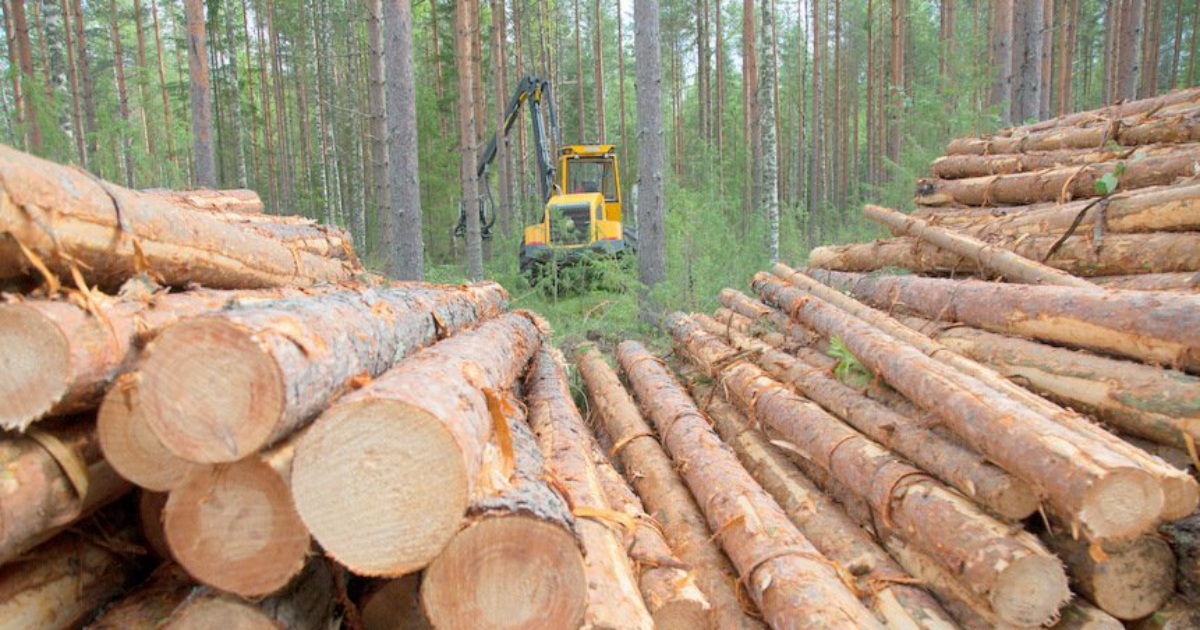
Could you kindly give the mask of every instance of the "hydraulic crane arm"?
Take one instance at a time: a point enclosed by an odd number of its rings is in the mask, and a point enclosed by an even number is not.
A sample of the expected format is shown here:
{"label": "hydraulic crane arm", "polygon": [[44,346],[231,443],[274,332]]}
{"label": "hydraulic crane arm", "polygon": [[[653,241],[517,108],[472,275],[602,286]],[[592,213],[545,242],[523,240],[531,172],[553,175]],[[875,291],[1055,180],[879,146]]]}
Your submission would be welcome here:
{"label": "hydraulic crane arm", "polygon": [[[547,202],[553,193],[556,169],[550,144],[552,140],[546,129],[546,119],[548,118],[551,129],[558,127],[549,82],[539,77],[525,76],[519,83],[507,106],[504,116],[502,128],[495,133],[479,157],[477,168],[477,176],[483,181],[487,181],[487,172],[497,153],[497,145],[502,137],[506,137],[519,118],[521,105],[527,105],[530,113],[534,146],[537,161],[539,189],[543,203]],[[544,106],[546,117],[542,116]]]}

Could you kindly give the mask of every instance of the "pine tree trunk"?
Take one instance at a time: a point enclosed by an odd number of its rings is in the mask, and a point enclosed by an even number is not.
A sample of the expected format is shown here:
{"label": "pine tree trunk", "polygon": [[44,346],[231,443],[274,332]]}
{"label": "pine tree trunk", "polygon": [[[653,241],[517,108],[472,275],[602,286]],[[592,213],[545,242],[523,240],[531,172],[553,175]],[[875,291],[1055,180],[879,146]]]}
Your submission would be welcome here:
{"label": "pine tree trunk", "polygon": [[[381,231],[385,232],[384,249],[386,271],[391,277],[404,280],[420,280],[424,278],[423,216],[419,178],[416,96],[413,56],[414,45],[411,0],[384,0],[385,21],[387,28],[387,62],[388,84],[387,112],[388,132],[387,163],[389,202],[385,221],[381,221]],[[479,263],[480,269],[473,269],[472,275],[482,274],[481,251],[477,252],[479,260],[471,259],[472,243],[478,245],[480,234],[478,212],[472,212],[470,201],[475,195],[465,195],[468,205],[468,259]],[[472,134],[464,150],[463,165],[467,166],[469,152],[470,167],[463,179],[475,185],[474,144]],[[474,237],[470,231],[474,215]]]}
{"label": "pine tree trunk", "polygon": [[121,116],[121,121],[125,129],[121,130],[119,134],[121,144],[122,168],[125,174],[125,185],[130,188],[134,187],[135,175],[133,171],[133,139],[125,134],[129,127],[129,95],[125,88],[125,59],[121,52],[121,20],[120,15],[117,11],[117,0],[113,0],[110,5],[112,12],[110,19],[113,44],[113,69],[116,74],[117,84],[117,102]]}
{"label": "pine tree trunk", "polygon": [[762,179],[760,187],[764,214],[768,224],[768,251],[772,264],[778,261],[780,249],[780,231],[778,145],[776,118],[777,97],[774,25],[774,6],[770,0],[762,0],[761,11],[761,71],[758,89],[759,117],[763,162],[761,167]]}
{"label": "pine tree trunk", "polygon": [[[638,230],[638,257],[639,281],[650,290],[666,278],[664,212],[665,198],[664,147],[661,98],[662,77],[659,4],[657,0],[638,0],[635,4],[636,85],[641,86],[637,91],[637,141],[639,198],[635,208]],[[651,303],[648,292],[640,292],[639,297],[639,313],[643,321],[650,320],[658,309]]]}
{"label": "pine tree trunk", "polygon": [[[725,146],[724,123],[724,117],[726,86],[724,39],[724,33],[722,23],[723,12],[722,7],[722,0],[713,0],[714,5],[715,51],[715,58],[716,90],[713,108],[711,114],[715,131],[716,144],[718,154],[723,155]],[[724,181],[723,175],[720,181]]]}
{"label": "pine tree trunk", "polygon": [[170,102],[166,85],[164,55],[158,15],[157,0],[151,0],[151,8],[155,34],[155,40],[157,56],[157,67],[159,86],[162,101],[164,134],[167,143],[168,159],[174,164],[178,164],[174,146],[174,128],[172,123]]}
{"label": "pine tree trunk", "polygon": [[[372,248],[382,251],[386,259],[391,256],[396,245],[393,232],[387,231],[392,222],[389,170],[389,137],[388,118],[385,108],[385,56],[388,52],[384,47],[383,24],[383,0],[368,0],[365,5],[367,13],[367,92],[369,112],[369,146],[373,187],[372,196],[377,224],[380,228],[377,234],[378,241],[371,244]],[[367,240],[366,225],[362,225],[362,231],[354,234],[362,249]]]}
{"label": "pine tree trunk", "polygon": [[[474,93],[473,61],[474,31],[477,27],[473,20],[475,0],[455,0],[455,42],[456,65],[458,72],[458,101],[459,139],[461,155],[460,174],[462,181],[462,202],[465,209],[467,272],[468,278],[479,279],[483,277],[483,256],[480,219],[477,209],[480,201],[479,182],[476,176],[477,140],[476,99],[483,97]],[[411,150],[411,144],[402,150]]]}
{"label": "pine tree trunk", "polygon": [[200,0],[185,0],[184,5],[187,24],[187,41],[189,68],[191,110],[195,160],[194,184],[199,187],[215,188],[217,184],[216,174],[215,151],[212,138],[213,130],[207,48],[205,37],[204,3]]}
{"label": "pine tree trunk", "polygon": [[248,187],[246,160],[245,135],[242,107],[241,88],[238,73],[237,55],[235,41],[234,19],[232,13],[227,5],[224,25],[226,44],[230,50],[226,52],[229,56],[226,66],[229,74],[228,80],[230,85],[230,98],[233,102],[226,105],[232,110],[232,137],[235,175],[239,187]]}
{"label": "pine tree trunk", "polygon": [[1116,36],[1116,54],[1109,58],[1115,66],[1115,78],[1113,100],[1132,100],[1137,98],[1139,83],[1143,70],[1142,52],[1145,5],[1146,0],[1119,0],[1120,10],[1120,27]]}
{"label": "pine tree trunk", "polygon": [[26,144],[31,152],[38,153],[42,151],[42,137],[39,116],[30,84],[34,81],[33,51],[29,35],[29,27],[25,11],[25,0],[10,0],[18,63],[18,67],[12,70],[21,74],[22,109],[24,116]]}
{"label": "pine tree trunk", "polygon": [[891,0],[891,21],[892,25],[891,42],[891,73],[889,89],[891,96],[888,131],[887,157],[894,163],[899,163],[902,147],[903,131],[901,123],[905,107],[905,28],[907,0]]}
{"label": "pine tree trunk", "polygon": [[444,85],[440,42],[439,13],[436,0],[430,0],[430,15],[431,41],[435,79],[436,94],[439,105],[437,115],[442,137],[446,137],[447,131],[446,119],[441,105],[444,99]]}
{"label": "pine tree trunk", "polygon": [[596,113],[596,142],[603,144],[608,143],[605,115],[604,86],[603,37],[603,26],[601,8],[601,0],[595,0],[594,9],[593,37],[594,75],[594,98]]}
{"label": "pine tree trunk", "polygon": [[1013,121],[1011,110],[1012,106],[1013,52],[1013,3],[1022,0],[995,0],[989,4],[989,16],[991,27],[990,53],[995,70],[989,95],[988,106],[999,108],[1001,122],[1007,124]]}
{"label": "pine tree trunk", "polygon": [[69,82],[71,93],[71,132],[75,145],[77,162],[86,168],[87,162],[87,155],[84,134],[83,120],[81,112],[81,99],[77,56],[75,51],[76,39],[75,34],[72,29],[72,20],[76,19],[71,14],[70,6],[67,0],[61,0],[60,8],[63,18],[63,38],[66,43]]}
{"label": "pine tree trunk", "polygon": [[[509,92],[507,77],[506,41],[507,35],[506,0],[491,0],[493,52],[493,70],[494,106],[497,131],[502,128],[504,121],[504,114]],[[512,183],[510,144],[506,138],[498,138],[496,157],[499,167],[500,205],[497,209],[501,233],[508,236],[511,232],[511,218],[513,214]]]}
{"label": "pine tree trunk", "polygon": [[630,147],[628,136],[626,117],[625,74],[625,49],[623,35],[623,29],[624,15],[621,0],[617,0],[617,58],[619,87],[618,96],[619,100],[620,130],[621,144],[626,148]]}
{"label": "pine tree trunk", "polygon": [[[321,415],[300,440],[292,467],[291,489],[300,517],[327,554],[359,575],[396,577],[428,566],[457,534],[471,501],[485,494],[485,480],[504,477],[512,469],[485,454],[497,423],[503,421],[504,391],[513,385],[539,347],[543,334],[529,312],[518,312],[497,317],[417,352],[357,391],[343,397]],[[414,324],[424,327],[430,318],[428,311]],[[366,459],[377,463],[365,470],[359,463]],[[414,488],[413,479],[422,479],[419,490]],[[431,334],[415,341],[431,341]]]}
{"label": "pine tree trunk", "polygon": [[574,43],[576,67],[575,77],[576,81],[576,94],[578,133],[579,142],[587,138],[586,124],[587,102],[585,98],[584,73],[583,69],[582,56],[580,8],[580,0],[573,0],[574,18]]}

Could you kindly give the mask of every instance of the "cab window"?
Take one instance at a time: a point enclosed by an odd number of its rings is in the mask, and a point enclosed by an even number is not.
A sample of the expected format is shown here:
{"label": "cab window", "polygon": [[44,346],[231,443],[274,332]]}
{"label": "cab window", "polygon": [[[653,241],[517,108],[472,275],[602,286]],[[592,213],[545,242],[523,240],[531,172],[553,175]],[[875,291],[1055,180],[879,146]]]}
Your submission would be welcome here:
{"label": "cab window", "polygon": [[598,192],[604,195],[606,202],[617,202],[616,179],[612,161],[603,159],[569,159],[567,163],[566,184],[566,193],[591,193]]}

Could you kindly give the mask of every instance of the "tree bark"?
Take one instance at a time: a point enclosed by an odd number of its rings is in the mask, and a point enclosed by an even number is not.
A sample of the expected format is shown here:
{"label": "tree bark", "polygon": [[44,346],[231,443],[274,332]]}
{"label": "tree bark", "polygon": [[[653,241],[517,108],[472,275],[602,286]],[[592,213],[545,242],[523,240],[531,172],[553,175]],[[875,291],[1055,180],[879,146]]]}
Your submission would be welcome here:
{"label": "tree bark", "polygon": [[690,571],[677,557],[666,541],[658,523],[646,513],[642,501],[594,443],[592,458],[604,493],[613,510],[628,515],[636,525],[632,530],[624,530],[623,542],[638,575],[639,589],[656,628],[689,628],[704,627],[710,620],[711,608],[707,599],[697,587]]}
{"label": "tree bark", "polygon": [[1066,563],[1076,590],[1103,610],[1119,619],[1132,620],[1148,616],[1164,605],[1175,592],[1175,558],[1169,545],[1158,536],[1144,536],[1125,543],[1099,545],[1099,549],[1085,541],[1075,540],[1065,533],[1054,533],[1042,537]]}
{"label": "tree bark", "polygon": [[98,440],[105,459],[119,475],[143,488],[164,494],[182,483],[196,465],[172,454],[152,432],[142,412],[137,391],[139,387],[136,375],[121,377],[108,391],[97,415],[96,431]]}
{"label": "tree bark", "polygon": [[1063,408],[1018,386],[979,364],[953,352],[948,348],[906,327],[896,320],[783,265],[776,265],[773,271],[779,276],[821,299],[867,322],[893,337],[920,350],[923,354],[979,381],[1079,434],[1087,440],[1093,440],[1133,461],[1156,476],[1164,494],[1163,519],[1167,521],[1181,518],[1191,512],[1200,501],[1200,487],[1190,475],[1149,456],[1143,451],[1112,435],[1078,413]]}
{"label": "tree bark", "polygon": [[38,109],[29,84],[34,81],[33,52],[29,36],[29,27],[25,11],[25,0],[11,0],[9,6],[11,10],[18,63],[18,68],[10,70],[21,74],[22,109],[24,117],[26,142],[31,152],[42,153],[42,137]]}
{"label": "tree bark", "polygon": [[953,628],[954,624],[936,601],[920,588],[908,583],[911,579],[847,513],[806,478],[760,433],[752,428],[734,407],[717,395],[711,385],[704,385],[693,375],[685,378],[694,399],[708,401],[705,410],[722,440],[732,448],[743,465],[784,510],[788,518],[827,558],[852,572],[858,592],[873,594],[864,599],[878,618],[890,627],[933,628]]}
{"label": "tree bark", "polygon": [[[425,567],[443,550],[457,532],[470,501],[481,494],[480,474],[494,474],[484,455],[496,421],[490,408],[502,404],[500,397],[524,369],[544,335],[531,313],[519,312],[498,317],[411,356],[362,389],[344,397],[322,414],[299,443],[292,473],[293,496],[302,519],[327,553],[359,575],[396,577]],[[366,470],[358,464],[363,461],[378,462]]]}
{"label": "tree bark", "polygon": [[300,295],[297,291],[231,292],[197,290],[185,293],[119,298],[83,306],[68,300],[28,299],[0,305],[0,338],[9,356],[23,359],[6,370],[4,379],[0,380],[0,397],[9,402],[0,418],[0,427],[14,431],[22,431],[41,418],[81,412],[95,408],[116,377],[135,365],[142,346],[161,329],[184,318],[258,300]]}
{"label": "tree bark", "polygon": [[[119,25],[121,21],[115,0],[110,3],[111,11],[111,32],[113,43],[114,66],[120,118],[124,127],[129,128],[130,107],[126,86],[122,48]],[[131,188],[135,186],[135,175],[132,154],[132,138],[123,130],[120,134],[124,179],[126,186]]]}
{"label": "tree bark", "polygon": [[[1044,130],[1006,136],[979,138],[961,138],[953,140],[947,145],[947,155],[983,155],[1016,154],[1038,151],[1054,151],[1068,149],[1085,149],[1103,153],[1110,142],[1123,147],[1158,144],[1182,144],[1200,141],[1200,109],[1193,104],[1185,104],[1160,110],[1153,114],[1101,120],[1088,125],[1076,125],[1056,127]],[[1180,147],[1180,159],[1185,159],[1194,145]]]}
{"label": "tree bark", "polygon": [[[458,75],[458,105],[459,139],[461,155],[460,170],[463,191],[462,196],[465,210],[467,274],[474,281],[484,276],[481,226],[477,209],[480,200],[479,183],[476,175],[477,147],[477,129],[480,122],[476,120],[476,99],[484,98],[482,94],[474,94],[473,58],[474,52],[474,33],[478,26],[473,19],[479,0],[455,0],[455,52]],[[394,146],[398,150],[410,152],[413,145]]]}
{"label": "tree bark", "polygon": [[588,588],[579,526],[566,500],[546,480],[548,475],[535,438],[518,403],[500,413],[510,435],[514,467],[512,475],[498,477],[494,490],[474,500],[467,510],[464,526],[426,569],[421,584],[422,607],[434,627],[467,630],[483,626],[500,629],[536,628],[549,630],[578,627],[584,618]]}
{"label": "tree bark", "polygon": [[[163,330],[148,350],[141,365],[141,401],[153,431],[171,452],[190,461],[216,463],[237,461],[286,436],[307,423],[342,394],[354,388],[358,380],[377,377],[419,348],[503,311],[505,292],[495,284],[481,284],[455,288],[411,286],[405,288],[361,291],[343,290],[220,312],[186,320]],[[219,401],[212,398],[213,392],[225,393]]]}
{"label": "tree bark", "polygon": [[44,429],[40,428],[19,437],[10,437],[0,442],[0,462],[10,479],[0,492],[0,524],[0,564],[10,562],[28,550],[46,541],[84,517],[123,496],[132,487],[117,475],[103,458],[95,434],[94,423],[81,419]]}
{"label": "tree bark", "polygon": [[988,462],[977,453],[925,426],[920,419],[902,415],[867,397],[821,370],[821,366],[810,364],[736,333],[725,334],[718,323],[700,315],[693,322],[715,337],[726,336],[738,350],[755,352],[754,362],[775,379],[790,386],[881,445],[907,458],[919,467],[957,489],[983,507],[1007,520],[1019,521],[1033,514],[1038,508],[1037,498],[1029,485]]}
{"label": "tree bark", "polygon": [[0,623],[5,629],[40,628],[51,630],[82,627],[97,608],[119,597],[145,574],[140,560],[124,551],[135,543],[135,529],[123,524],[113,527],[103,527],[100,520],[95,520],[84,531],[64,534],[37,548],[35,552],[7,563],[0,571]]}
{"label": "tree bark", "polygon": [[[1045,264],[1049,268],[1089,279],[1082,286],[1097,287],[1094,276],[1141,274],[1183,273],[1189,276],[1200,270],[1200,233],[1111,234],[1105,236],[1099,251],[1083,236],[1069,237]],[[821,247],[811,251],[809,261],[809,267],[839,271],[866,272],[895,267],[926,274],[966,274],[977,273],[992,276],[996,267],[980,264],[975,256],[956,254],[912,238],[878,240],[868,244]],[[1010,252],[1027,260],[1042,260],[1061,236],[1053,234],[1031,236],[1004,237],[988,242],[987,247],[992,251]],[[1014,276],[1001,274],[1009,280],[1015,280]]]}
{"label": "tree bark", "polygon": [[775,628],[795,628],[819,625],[871,628],[883,627],[848,589],[823,555],[788,520],[783,510],[741,466],[731,451],[722,443],[685,391],[640,343],[626,341],[618,347],[618,358],[637,396],[659,430],[664,444],[677,462],[705,462],[705,466],[684,466],[682,473],[727,554],[733,562],[768,623]]}
{"label": "tree bark", "polygon": [[1195,292],[1200,291],[1200,274],[1188,272],[1172,273],[1108,276],[1093,278],[1093,282],[1106,288],[1128,290],[1157,291],[1172,291]]}
{"label": "tree bark", "polygon": [[576,514],[584,548],[588,590],[588,606],[584,622],[585,627],[645,629],[654,628],[654,623],[640,594],[632,564],[618,536],[596,517],[612,511],[590,454],[596,446],[573,401],[567,384],[563,359],[559,352],[544,346],[535,357],[525,381],[530,422],[548,466]]}
{"label": "tree bark", "polygon": [[194,183],[200,187],[215,188],[217,184],[215,153],[212,137],[213,129],[208,62],[205,28],[204,3],[200,0],[185,0],[184,4],[187,27],[187,42],[189,69],[191,110],[195,160]]}
{"label": "tree bark", "polygon": [[941,564],[986,600],[998,617],[1015,625],[1040,625],[1052,620],[1069,595],[1066,577],[1056,559],[1029,535],[1013,535],[1008,527],[980,511],[974,505],[927,475],[765,375],[762,370],[747,362],[728,363],[737,352],[706,333],[682,315],[673,316],[667,328],[681,351],[721,382],[734,404],[747,415],[752,415],[793,448],[868,502],[881,529],[894,529]]}
{"label": "tree bark", "polygon": [[1062,201],[1105,196],[1097,188],[1097,183],[1102,177],[1114,173],[1121,163],[1125,165],[1124,173],[1119,176],[1119,188],[1123,191],[1154,186],[1174,184],[1178,179],[1191,176],[1194,161],[1200,160],[1200,145],[1194,145],[1174,155],[1154,156],[1139,161],[1126,163],[1109,162],[1071,167],[1063,167],[1028,173],[952,180],[926,179],[917,180],[916,203],[920,205],[936,206],[954,203],[972,206],[1023,205],[1057,200]]}
{"label": "tree bark", "polygon": [[[424,276],[424,253],[418,157],[418,141],[415,79],[413,65],[412,0],[385,0],[384,9],[387,29],[388,115],[388,148],[389,202],[382,228],[385,232],[385,270],[391,277],[402,280],[422,280]],[[478,214],[468,211],[468,256],[471,261],[472,242],[479,243]],[[464,147],[463,165],[467,165],[467,154],[470,154],[470,166],[464,177],[475,181],[475,161],[474,137],[473,133]],[[482,278],[482,268],[471,267],[471,278]],[[470,228],[471,216],[475,216],[475,231],[473,237]],[[465,195],[469,199],[475,195]]]}
{"label": "tree bark", "polygon": [[224,591],[248,598],[261,597],[279,590],[303,569],[311,546],[309,533],[297,512],[291,497],[290,477],[298,436],[272,449],[228,465],[193,466],[182,481],[171,490],[163,514],[165,536],[173,558],[196,580]]}
{"label": "tree bark", "polygon": [[749,629],[764,627],[744,610],[734,588],[736,578],[733,567],[717,547],[701,512],[674,466],[617,376],[596,350],[585,346],[577,357],[580,373],[592,407],[613,445],[610,453],[621,460],[628,479],[645,503],[651,517],[662,526],[663,535],[682,561],[689,566],[698,586],[712,607],[711,618],[714,627]]}
{"label": "tree bark", "polygon": [[1012,105],[1013,55],[1012,49],[1013,41],[1013,2],[1018,0],[997,0],[989,4],[989,17],[991,24],[990,54],[995,71],[991,84],[988,106],[999,108],[1000,119],[1003,124],[1012,124]]}
{"label": "tree bark", "polygon": [[1132,100],[1137,98],[1139,82],[1143,70],[1142,49],[1143,41],[1145,0],[1119,0],[1120,28],[1116,37],[1116,52],[1109,60],[1115,67],[1114,100]]}
{"label": "tree bark", "polygon": [[1009,281],[1035,285],[1050,285],[1080,288],[1095,288],[1092,284],[1060,270],[1037,262],[1019,253],[932,225],[918,218],[908,216],[887,208],[868,204],[864,208],[864,213],[869,219],[946,251],[972,259],[981,270],[999,274]]}
{"label": "tree bark", "polygon": [[768,244],[769,257],[773,265],[779,259],[780,241],[778,144],[776,118],[777,95],[775,54],[774,7],[772,0],[762,0],[761,12],[762,16],[760,52],[762,56],[760,64],[761,70],[757,101],[758,105],[757,118],[762,149],[760,196],[769,231]]}
{"label": "tree bark", "polygon": [[[1131,158],[1140,160],[1147,156],[1169,154],[1179,148],[1171,145],[1151,145],[1131,151],[1127,149],[1114,151],[1106,148],[1071,148],[1043,151],[1027,151],[1019,147],[1012,147],[1021,152],[1012,154],[992,153],[984,155],[969,153],[948,155],[937,158],[931,163],[931,171],[934,177],[946,179],[957,179],[1028,172],[1067,166],[1078,166]],[[954,141],[955,147],[963,145]]]}
{"label": "tree bark", "polygon": [[[1163,494],[1159,481],[1151,473],[1117,453],[1082,440],[1079,435],[1014,400],[1003,397],[996,390],[923,355],[912,346],[895,339],[817,299],[806,299],[801,292],[766,274],[755,276],[755,287],[766,301],[779,304],[793,316],[829,338],[838,337],[860,361],[921,407],[939,415],[948,428],[989,459],[1030,484],[1047,502],[1049,507],[1093,539],[1126,538],[1145,533],[1158,519],[1164,507]],[[1129,509],[1117,515],[1103,509],[1113,499]]]}
{"label": "tree bark", "polygon": [[[389,227],[394,219],[391,210],[389,155],[389,121],[384,92],[388,83],[385,72],[385,55],[399,56],[403,53],[385,48],[383,30],[383,0],[369,0],[365,5],[367,16],[367,96],[369,111],[369,134],[370,170],[373,187],[372,196],[378,225]],[[372,247],[383,250],[386,256],[390,255],[396,245],[393,234],[381,232]],[[356,235],[360,243],[366,243],[366,232]]]}
{"label": "tree bark", "polygon": [[[1091,205],[1090,201],[1082,200],[1065,204],[1050,202],[1015,208],[967,208],[952,210],[925,208],[917,210],[914,215],[976,237],[989,240],[1000,237],[1032,236],[1062,234],[1071,227],[1084,209]],[[1200,184],[1139,189],[1111,195],[1104,204],[1104,231],[1111,233],[1162,232],[1183,232],[1200,231]],[[1099,212],[1087,212],[1075,228],[1086,232],[1093,229]]]}
{"label": "tree bark", "polygon": [[276,240],[263,238],[199,213],[98,180],[85,173],[0,146],[0,172],[4,180],[5,207],[0,212],[0,231],[11,237],[0,244],[0,259],[8,269],[25,269],[30,262],[20,249],[23,245],[51,271],[66,278],[77,268],[88,283],[114,289],[135,275],[148,271],[166,285],[183,286],[194,283],[214,288],[257,288],[310,285],[323,281],[347,281],[357,270],[353,264],[295,251]]}
{"label": "tree bark", "polygon": [[1115,360],[961,326],[944,326],[919,318],[903,318],[905,324],[932,337],[959,353],[990,366],[1002,375],[1060,403],[1089,413],[1111,425],[1122,433],[1181,448],[1186,448],[1185,434],[1200,438],[1200,378],[1135,363]]}
{"label": "tree bark", "polygon": [[638,230],[638,279],[647,288],[639,293],[639,314],[643,321],[654,319],[658,309],[653,303],[649,292],[666,278],[664,210],[665,200],[664,147],[661,98],[662,83],[659,0],[638,0],[634,5],[636,62],[638,144],[637,148],[639,197],[635,208]]}
{"label": "tree bark", "polygon": [[594,8],[593,41],[594,83],[596,118],[596,141],[601,144],[607,143],[607,134],[605,116],[603,48],[603,27],[601,9],[601,0],[595,0]]}
{"label": "tree bark", "polygon": [[1149,295],[1145,293],[1051,287],[1042,287],[910,277],[866,277],[838,272],[821,272],[818,279],[833,286],[850,289],[852,295],[883,309],[898,303],[925,316],[945,321],[956,321],[1000,333],[1021,335],[1036,339],[1180,368],[1190,372],[1200,372],[1200,322],[1195,297],[1181,294]]}

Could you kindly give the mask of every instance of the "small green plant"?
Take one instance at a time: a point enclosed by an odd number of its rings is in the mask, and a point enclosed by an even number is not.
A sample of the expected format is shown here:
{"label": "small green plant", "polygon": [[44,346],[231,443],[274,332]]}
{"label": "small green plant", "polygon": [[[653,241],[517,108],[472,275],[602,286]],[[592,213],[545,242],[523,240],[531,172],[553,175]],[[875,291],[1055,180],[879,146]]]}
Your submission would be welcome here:
{"label": "small green plant", "polygon": [[869,369],[856,357],[850,351],[844,344],[840,337],[832,337],[828,354],[839,361],[835,369],[835,376],[844,382],[856,387],[864,387],[875,380],[875,374]]}
{"label": "small green plant", "polygon": [[1120,185],[1120,179],[1126,171],[1124,162],[1118,162],[1112,171],[1097,179],[1095,183],[1095,189],[1097,194],[1101,196],[1108,196],[1114,193]]}

